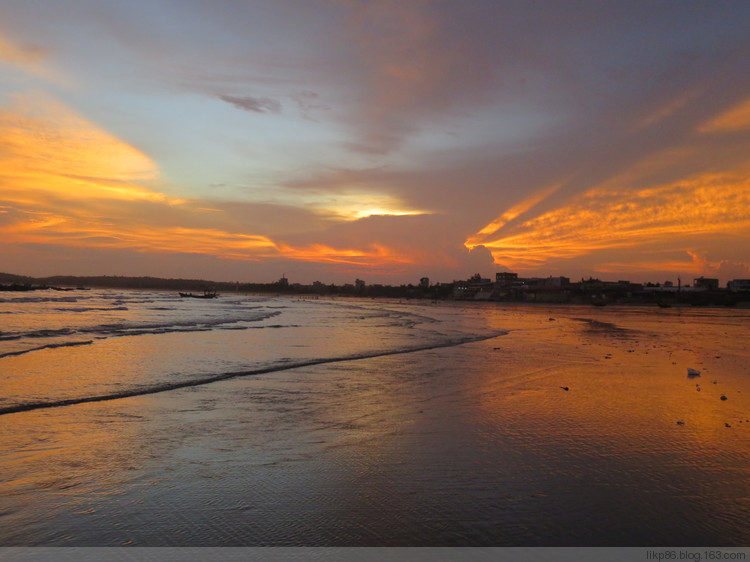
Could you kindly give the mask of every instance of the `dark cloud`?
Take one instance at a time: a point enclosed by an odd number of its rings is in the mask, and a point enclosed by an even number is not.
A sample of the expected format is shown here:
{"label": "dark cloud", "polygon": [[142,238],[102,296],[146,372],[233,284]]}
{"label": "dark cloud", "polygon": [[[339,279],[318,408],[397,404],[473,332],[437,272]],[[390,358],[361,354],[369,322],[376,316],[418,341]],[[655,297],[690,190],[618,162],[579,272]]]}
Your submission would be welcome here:
{"label": "dark cloud", "polygon": [[282,107],[280,102],[271,98],[263,97],[239,97],[226,95],[222,95],[218,98],[228,103],[239,109],[251,112],[264,114],[273,113],[277,114],[281,113]]}
{"label": "dark cloud", "polygon": [[[558,147],[579,147],[584,158],[588,153],[586,133],[596,132],[599,138],[591,139],[596,147],[608,141],[605,129],[616,134],[640,113],[680,96],[696,85],[711,88],[710,96],[724,96],[727,72],[735,76],[740,57],[750,55],[747,36],[742,23],[750,8],[730,2],[680,4],[672,2],[558,2],[538,10],[526,2],[475,0],[469,4],[413,2],[408,7],[388,2],[348,3],[345,20],[353,42],[352,56],[356,56],[362,68],[358,81],[361,91],[351,124],[357,131],[348,148],[368,154],[386,154],[399,150],[413,135],[450,127],[460,116],[498,109],[485,117],[503,128],[503,105],[521,101],[530,114],[548,113],[561,117],[548,141]],[[739,92],[738,85],[729,85],[729,92]]]}

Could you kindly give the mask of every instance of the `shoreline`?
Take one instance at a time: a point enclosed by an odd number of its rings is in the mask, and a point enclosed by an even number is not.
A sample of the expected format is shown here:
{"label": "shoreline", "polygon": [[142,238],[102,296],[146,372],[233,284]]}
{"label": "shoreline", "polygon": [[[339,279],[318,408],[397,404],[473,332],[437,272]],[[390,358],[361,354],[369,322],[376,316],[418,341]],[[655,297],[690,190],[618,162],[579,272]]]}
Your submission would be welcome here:
{"label": "shoreline", "polygon": [[[605,282],[593,279],[557,286],[543,284],[514,287],[498,284],[481,285],[479,292],[470,282],[457,281],[427,285],[340,285],[317,283],[310,285],[291,283],[285,278],[273,283],[218,282],[209,280],[114,276],[56,276],[37,278],[0,273],[0,292],[81,291],[91,288],[102,289],[151,290],[172,292],[203,291],[209,290],[229,295],[285,296],[316,298],[343,297],[374,299],[398,299],[439,301],[481,302],[611,306],[617,305],[675,307],[733,307],[750,308],[750,291],[726,288],[678,287],[622,282]],[[457,287],[463,287],[466,291],[457,291]]]}

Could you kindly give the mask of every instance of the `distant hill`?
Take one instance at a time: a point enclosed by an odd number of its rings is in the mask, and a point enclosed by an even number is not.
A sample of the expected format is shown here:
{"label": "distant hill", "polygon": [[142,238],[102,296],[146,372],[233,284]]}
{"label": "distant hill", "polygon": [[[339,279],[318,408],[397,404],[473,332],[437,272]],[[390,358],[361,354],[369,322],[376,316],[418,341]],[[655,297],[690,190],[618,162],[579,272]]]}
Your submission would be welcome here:
{"label": "distant hill", "polygon": [[54,276],[37,278],[5,273],[0,273],[0,285],[8,286],[12,285],[29,287],[35,289],[61,287],[107,288],[128,289],[149,289],[182,292],[204,291],[208,289],[215,290],[221,293],[240,292],[257,292],[290,293],[300,289],[279,282],[271,283],[255,283],[219,282],[202,279],[196,279],[114,276]]}
{"label": "distant hill", "polygon": [[34,278],[4,273],[0,273],[0,284],[18,284],[22,285],[31,284],[38,284]]}
{"label": "distant hill", "polygon": [[206,280],[188,279],[165,279],[150,277],[102,276],[56,276],[37,278],[5,273],[0,273],[0,284],[8,284],[42,286],[59,286],[76,287],[80,286],[110,288],[141,288],[174,290],[181,289],[202,290],[207,287],[235,288],[237,283],[218,283]]}

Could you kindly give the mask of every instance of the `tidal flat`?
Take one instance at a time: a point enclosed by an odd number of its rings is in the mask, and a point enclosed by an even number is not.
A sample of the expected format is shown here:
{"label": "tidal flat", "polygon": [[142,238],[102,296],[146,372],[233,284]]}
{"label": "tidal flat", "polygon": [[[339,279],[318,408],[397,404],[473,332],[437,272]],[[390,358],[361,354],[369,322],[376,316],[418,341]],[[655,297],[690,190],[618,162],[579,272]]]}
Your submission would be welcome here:
{"label": "tidal flat", "polygon": [[[0,546],[747,546],[750,535],[750,350],[746,347],[750,310],[515,305],[371,301],[303,302],[288,298],[199,303],[197,309],[162,295],[102,293],[85,297],[99,303],[38,303],[38,314],[55,314],[67,343],[85,337],[91,344],[53,347],[41,336],[10,340],[0,363],[1,406],[113,392],[112,399],[0,415]],[[117,399],[120,388],[196,379],[200,384]],[[126,326],[106,338],[91,327]],[[28,303],[4,303],[5,310],[18,315]],[[31,335],[33,319],[27,318],[15,328]],[[88,317],[71,324],[72,306]],[[266,373],[249,374],[260,366],[278,366]],[[311,358],[336,359],[305,365]],[[216,374],[239,373],[221,381]],[[248,316],[236,317],[242,304]]]}

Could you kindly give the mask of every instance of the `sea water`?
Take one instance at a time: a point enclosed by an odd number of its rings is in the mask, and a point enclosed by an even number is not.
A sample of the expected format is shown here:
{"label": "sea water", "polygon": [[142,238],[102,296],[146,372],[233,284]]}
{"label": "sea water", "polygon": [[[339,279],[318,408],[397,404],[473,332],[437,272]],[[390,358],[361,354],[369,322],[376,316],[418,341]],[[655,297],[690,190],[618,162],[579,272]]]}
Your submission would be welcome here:
{"label": "sea water", "polygon": [[269,298],[232,295],[216,299],[181,298],[176,292],[106,291],[64,292],[4,293],[0,301],[0,368],[3,374],[0,413],[55,405],[164,391],[223,379],[303,366],[454,345],[496,336],[499,332],[477,323],[468,329],[465,318],[439,320],[393,302],[390,306],[369,302]]}
{"label": "sea water", "polygon": [[161,291],[93,291],[62,293],[0,294],[0,545],[205,546],[744,546],[750,537],[750,353],[747,345],[750,311],[741,309],[547,306],[411,301],[308,299],[226,295],[214,300],[185,299]]}

